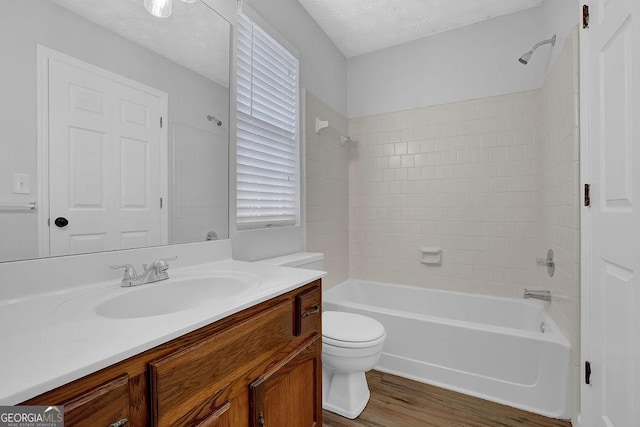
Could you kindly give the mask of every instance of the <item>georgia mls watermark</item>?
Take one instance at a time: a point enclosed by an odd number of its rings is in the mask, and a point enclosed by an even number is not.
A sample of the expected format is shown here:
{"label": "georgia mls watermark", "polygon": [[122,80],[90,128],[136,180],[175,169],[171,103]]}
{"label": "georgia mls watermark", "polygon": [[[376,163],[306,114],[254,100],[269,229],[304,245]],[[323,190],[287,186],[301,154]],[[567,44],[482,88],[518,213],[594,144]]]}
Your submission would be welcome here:
{"label": "georgia mls watermark", "polygon": [[0,427],[64,427],[64,410],[62,405],[56,406],[0,406]]}

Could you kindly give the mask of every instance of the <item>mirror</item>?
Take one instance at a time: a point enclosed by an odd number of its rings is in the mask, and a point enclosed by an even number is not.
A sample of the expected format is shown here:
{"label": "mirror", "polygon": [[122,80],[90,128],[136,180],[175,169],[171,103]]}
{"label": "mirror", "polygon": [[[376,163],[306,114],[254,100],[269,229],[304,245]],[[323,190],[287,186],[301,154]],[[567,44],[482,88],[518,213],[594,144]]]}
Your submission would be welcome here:
{"label": "mirror", "polygon": [[230,24],[201,0],[193,2],[173,1],[173,14],[167,18],[156,18],[146,11],[141,0],[16,0],[2,2],[0,17],[0,49],[4,56],[0,74],[0,132],[0,261],[8,261],[228,238],[228,181]]}

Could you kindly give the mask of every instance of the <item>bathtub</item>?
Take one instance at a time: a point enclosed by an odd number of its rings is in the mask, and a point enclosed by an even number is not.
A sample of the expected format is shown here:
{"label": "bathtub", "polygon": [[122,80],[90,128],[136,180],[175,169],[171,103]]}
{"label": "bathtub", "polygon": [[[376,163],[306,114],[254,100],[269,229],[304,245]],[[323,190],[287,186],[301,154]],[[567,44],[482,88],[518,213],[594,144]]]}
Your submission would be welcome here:
{"label": "bathtub", "polygon": [[493,297],[350,279],[324,293],[323,309],[358,313],[374,318],[383,324],[388,334],[381,358],[375,369],[425,383],[555,418],[568,418],[570,345],[546,311],[543,302],[520,299]]}

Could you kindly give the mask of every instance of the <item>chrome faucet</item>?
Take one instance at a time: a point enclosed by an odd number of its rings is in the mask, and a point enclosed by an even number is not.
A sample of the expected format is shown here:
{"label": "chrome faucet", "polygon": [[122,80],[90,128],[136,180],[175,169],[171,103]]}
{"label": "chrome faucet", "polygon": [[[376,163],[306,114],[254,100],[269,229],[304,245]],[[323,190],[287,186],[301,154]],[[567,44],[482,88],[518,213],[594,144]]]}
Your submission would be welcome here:
{"label": "chrome faucet", "polygon": [[551,300],[551,292],[548,290],[531,290],[525,289],[523,297],[526,299],[537,299],[550,302]]}
{"label": "chrome faucet", "polygon": [[144,271],[139,277],[135,269],[131,264],[117,265],[111,265],[110,268],[115,270],[116,269],[124,268],[124,276],[121,282],[121,287],[131,287],[154,282],[165,280],[169,278],[167,270],[169,269],[168,261],[172,261],[177,259],[177,255],[170,258],[158,259],[154,261],[149,265],[143,264]]}

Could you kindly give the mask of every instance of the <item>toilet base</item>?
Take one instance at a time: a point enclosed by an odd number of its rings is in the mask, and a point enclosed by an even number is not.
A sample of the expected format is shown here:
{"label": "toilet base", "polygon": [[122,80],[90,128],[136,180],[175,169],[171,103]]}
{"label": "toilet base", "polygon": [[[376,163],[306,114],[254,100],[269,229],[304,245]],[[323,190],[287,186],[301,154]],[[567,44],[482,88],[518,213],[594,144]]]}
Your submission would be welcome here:
{"label": "toilet base", "polygon": [[323,409],[337,414],[350,419],[353,419],[359,416],[365,408],[370,398],[370,393],[364,372],[349,373],[329,372],[325,369],[323,372]]}

